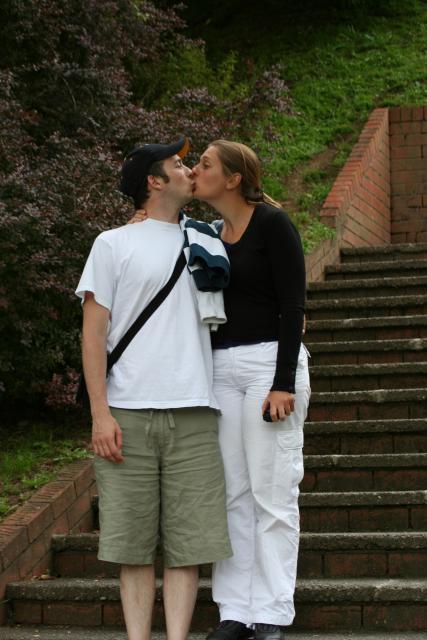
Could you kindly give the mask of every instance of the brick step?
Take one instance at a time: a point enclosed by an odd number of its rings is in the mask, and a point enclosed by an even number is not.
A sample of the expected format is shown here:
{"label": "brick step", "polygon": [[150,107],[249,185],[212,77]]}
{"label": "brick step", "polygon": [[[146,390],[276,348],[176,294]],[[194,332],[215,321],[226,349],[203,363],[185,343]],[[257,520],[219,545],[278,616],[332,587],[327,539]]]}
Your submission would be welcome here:
{"label": "brick step", "polygon": [[[427,532],[388,532],[381,533],[301,533],[298,576],[302,578],[313,577],[368,577],[372,576],[397,577],[423,577],[427,560]],[[63,566],[59,577],[118,577],[119,567],[115,564],[96,560],[98,541],[98,534],[79,534],[77,535],[64,535],[57,539],[55,547],[60,547],[61,551],[56,551],[55,556],[59,563],[55,562],[55,566]],[[202,577],[209,577],[211,573],[211,566],[207,565]],[[82,558],[90,558],[87,570]],[[75,571],[80,566],[80,573]],[[97,572],[92,571],[96,566]]]}
{"label": "brick step", "polygon": [[311,343],[317,342],[336,341],[380,340],[412,338],[427,338],[427,315],[399,316],[364,318],[337,319],[315,320],[308,321],[305,339]]}
{"label": "brick step", "polygon": [[362,302],[360,299],[351,297],[337,298],[323,300],[308,300],[306,304],[306,309],[309,320],[313,320],[347,318],[356,318],[403,315],[401,316],[427,314],[427,295],[401,295],[393,297],[388,296],[384,297],[365,297]]}
{"label": "brick step", "polygon": [[[128,640],[125,632],[118,629],[101,627],[102,628],[75,627],[65,626],[47,627],[33,625],[29,626],[0,627],[0,640]],[[365,632],[353,633],[341,632],[337,633],[331,632],[286,632],[286,640],[426,640],[424,632],[385,632]],[[190,633],[187,640],[205,640],[207,633]],[[166,634],[162,632],[152,632],[152,640],[166,640]]]}
{"label": "brick step", "polygon": [[301,530],[305,532],[327,532],[400,531],[427,531],[427,491],[378,491],[356,492],[338,492],[302,493],[299,498],[301,521]]}
{"label": "brick step", "polygon": [[395,389],[420,388],[425,385],[427,378],[427,362],[365,364],[359,365],[319,365],[310,367],[310,378],[312,390],[317,392],[363,390],[376,389]]}
{"label": "brick step", "polygon": [[354,454],[415,453],[427,452],[427,419],[416,419],[410,420],[404,419],[402,420],[378,420],[306,422],[304,428],[305,435],[304,454]]}
{"label": "brick step", "polygon": [[364,364],[375,363],[422,362],[427,361],[427,338],[412,338],[410,339],[345,341],[335,342],[305,342],[311,356],[310,364],[315,366],[322,365]]}
{"label": "brick step", "polygon": [[[386,630],[404,630],[419,631],[425,629],[425,617],[427,613],[427,580],[359,578],[355,579],[301,579],[297,581],[295,596],[296,608],[296,618],[293,628],[300,630],[357,630],[361,631]],[[5,597],[12,601],[12,615],[15,623],[40,624],[42,620],[44,625],[67,624],[83,624],[87,626],[123,626],[123,620],[120,602],[119,583],[117,579],[88,580],[82,579],[59,579],[50,581],[9,583]],[[200,580],[197,605],[193,618],[192,630],[203,631],[216,625],[218,620],[217,606],[212,602],[210,580]],[[163,628],[160,600],[161,596],[160,585],[158,586],[153,623],[154,628]]]}
{"label": "brick step", "polygon": [[424,489],[427,485],[427,453],[416,454],[412,453],[406,454],[325,455],[304,455],[305,474],[300,486],[302,492],[365,491],[384,491],[413,490]]}
{"label": "brick step", "polygon": [[354,391],[320,392],[312,393],[309,406],[308,417],[310,421],[364,420],[385,419],[423,418],[427,417],[427,387],[415,389],[385,389]]}
{"label": "brick step", "polygon": [[404,294],[405,296],[426,295],[427,291],[427,276],[407,276],[405,277],[384,277],[380,278],[319,282],[309,284],[307,291],[308,299],[312,301],[334,299],[344,299],[349,298],[358,300],[368,298],[374,295],[377,297],[400,297]]}
{"label": "brick step", "polygon": [[[52,575],[59,577],[88,577],[92,576],[98,578],[118,577],[119,573],[119,564],[98,560],[97,556],[99,537],[99,532],[95,531],[90,533],[76,534],[58,534],[52,536],[53,564]],[[200,577],[210,577],[211,573],[211,565],[200,565]],[[156,575],[162,575],[163,565],[160,549],[156,561]]]}
{"label": "brick step", "polygon": [[343,248],[341,251],[341,262],[346,264],[351,263],[377,262],[392,261],[411,261],[427,258],[427,243],[407,243],[405,244],[384,245],[375,247]]}
{"label": "brick step", "polygon": [[393,532],[371,533],[305,533],[301,534],[298,567],[298,577],[302,578],[379,577],[392,578],[403,577],[424,578],[427,564],[427,532]]}
{"label": "brick step", "polygon": [[326,266],[325,271],[325,278],[328,282],[332,281],[347,280],[365,278],[376,278],[384,276],[389,277],[404,277],[410,273],[411,276],[420,276],[427,275],[427,259],[416,260],[399,262],[395,261],[352,263],[345,263],[334,265]]}

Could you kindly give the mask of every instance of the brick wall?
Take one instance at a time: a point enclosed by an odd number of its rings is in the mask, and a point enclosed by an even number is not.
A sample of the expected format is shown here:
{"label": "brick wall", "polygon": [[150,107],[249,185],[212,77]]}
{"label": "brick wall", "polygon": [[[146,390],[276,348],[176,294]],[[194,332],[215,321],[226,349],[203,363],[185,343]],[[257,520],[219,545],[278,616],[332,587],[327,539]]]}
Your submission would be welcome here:
{"label": "brick wall", "polygon": [[320,212],[320,218],[323,223],[335,229],[337,233],[335,240],[325,242],[306,257],[307,278],[308,282],[322,279],[325,265],[338,263],[340,247],[376,246],[391,243],[390,196],[390,166],[388,109],[382,108],[373,111],[364,128],[346,163],[340,172]]}
{"label": "brick wall", "polygon": [[39,490],[22,506],[0,524],[0,625],[5,623],[6,609],[4,599],[6,584],[26,577],[46,573],[51,567],[51,536],[55,533],[82,532],[91,531],[93,527],[91,500],[95,492],[95,484],[92,460],[74,462],[61,472],[58,479],[46,485]]}
{"label": "brick wall", "polygon": [[391,175],[392,180],[391,189],[391,220],[391,243],[422,242],[427,242],[427,107],[421,107],[405,108],[398,107],[390,109],[390,133]]}

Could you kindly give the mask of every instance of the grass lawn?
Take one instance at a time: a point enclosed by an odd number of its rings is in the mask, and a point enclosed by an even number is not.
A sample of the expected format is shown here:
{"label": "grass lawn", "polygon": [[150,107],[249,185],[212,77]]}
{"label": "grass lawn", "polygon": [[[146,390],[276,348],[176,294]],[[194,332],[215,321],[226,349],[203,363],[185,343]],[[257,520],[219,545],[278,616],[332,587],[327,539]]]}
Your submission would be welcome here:
{"label": "grass lawn", "polygon": [[415,0],[402,3],[382,3],[382,12],[371,3],[371,9],[356,10],[357,1],[351,9],[332,10],[329,3],[292,3],[295,7],[259,3],[235,12],[229,20],[218,14],[217,18],[201,24],[194,33],[207,39],[209,56],[216,62],[230,51],[237,51],[240,62],[239,77],[279,63],[293,99],[294,115],[269,111],[258,124],[251,143],[259,152],[264,161],[265,172],[264,185],[267,192],[282,202],[295,219],[302,234],[306,252],[329,233],[318,221],[318,213],[323,202],[372,109],[383,106],[427,105],[427,5],[425,1]]}
{"label": "grass lawn", "polygon": [[9,515],[29,497],[32,492],[49,481],[53,480],[63,466],[75,460],[87,458],[91,455],[89,447],[90,429],[77,421],[70,424],[64,420],[59,426],[48,422],[39,422],[33,423],[23,421],[8,428],[4,425],[0,429],[2,448],[0,452],[0,520]]}

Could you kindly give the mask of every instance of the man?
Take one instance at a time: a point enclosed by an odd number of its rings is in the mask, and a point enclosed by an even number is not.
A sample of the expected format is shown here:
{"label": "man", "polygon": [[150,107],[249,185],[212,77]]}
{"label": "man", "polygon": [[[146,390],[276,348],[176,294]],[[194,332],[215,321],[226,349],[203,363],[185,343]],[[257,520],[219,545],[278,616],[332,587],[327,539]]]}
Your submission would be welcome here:
{"label": "man", "polygon": [[129,225],[101,233],[95,241],[76,292],[83,299],[83,365],[92,413],[96,476],[100,503],[100,559],[121,564],[120,586],[123,608],[129,640],[148,640],[151,635],[151,620],[155,594],[154,562],[160,533],[164,559],[163,593],[168,640],[183,640],[187,637],[197,593],[198,565],[231,556],[226,523],[224,478],[217,438],[216,401],[212,392],[212,359],[208,326],[200,321],[189,271],[185,268],[169,295],[136,335],[113,367],[106,382],[106,352],[111,350],[142,311],[169,279],[183,246],[183,235],[178,222],[179,209],[191,200],[193,184],[190,170],[181,161],[188,151],[187,139],[169,145],[146,145],[133,151],[123,164],[121,190],[132,197],[136,208],[144,207],[149,218],[144,225]]}

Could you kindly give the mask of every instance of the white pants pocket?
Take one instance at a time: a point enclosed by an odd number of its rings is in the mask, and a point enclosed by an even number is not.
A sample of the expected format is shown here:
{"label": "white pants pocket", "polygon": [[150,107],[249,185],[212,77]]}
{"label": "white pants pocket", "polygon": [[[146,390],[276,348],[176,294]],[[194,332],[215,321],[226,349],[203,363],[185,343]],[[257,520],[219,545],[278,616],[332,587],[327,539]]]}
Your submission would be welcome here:
{"label": "white pants pocket", "polygon": [[298,495],[298,486],[304,476],[302,445],[303,447],[303,434],[302,430],[296,430],[289,433],[282,432],[277,434],[277,446],[275,454],[273,476],[273,489],[272,502],[276,505],[286,506],[289,502],[293,502],[295,495],[295,491]]}

